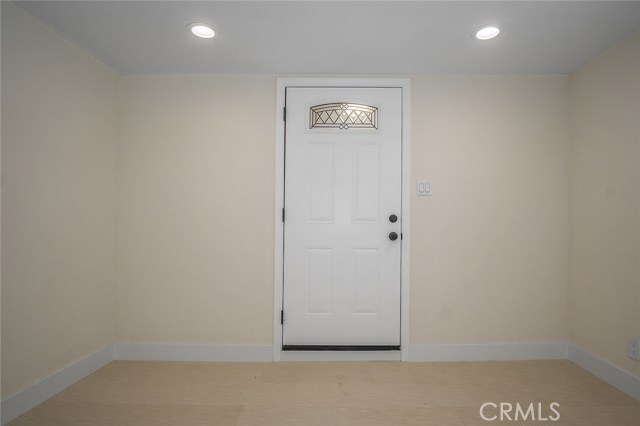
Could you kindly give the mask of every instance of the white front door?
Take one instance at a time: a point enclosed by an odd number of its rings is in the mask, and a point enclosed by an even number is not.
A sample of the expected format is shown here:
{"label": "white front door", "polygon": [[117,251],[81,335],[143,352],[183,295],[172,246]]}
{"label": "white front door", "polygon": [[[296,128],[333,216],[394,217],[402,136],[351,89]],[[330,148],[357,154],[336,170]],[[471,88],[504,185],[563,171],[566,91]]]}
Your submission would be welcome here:
{"label": "white front door", "polygon": [[370,349],[400,347],[400,300],[402,149],[402,88],[297,88],[286,89],[283,333],[283,349],[301,349],[319,347],[347,348],[357,346]]}

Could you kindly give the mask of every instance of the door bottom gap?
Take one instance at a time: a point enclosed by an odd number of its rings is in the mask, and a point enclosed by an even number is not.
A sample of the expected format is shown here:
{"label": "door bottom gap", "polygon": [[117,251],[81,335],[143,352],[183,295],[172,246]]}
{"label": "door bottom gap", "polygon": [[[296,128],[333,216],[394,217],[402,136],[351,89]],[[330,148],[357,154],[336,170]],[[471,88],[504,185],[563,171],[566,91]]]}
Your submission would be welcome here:
{"label": "door bottom gap", "polygon": [[399,345],[282,345],[282,351],[398,351],[401,349]]}

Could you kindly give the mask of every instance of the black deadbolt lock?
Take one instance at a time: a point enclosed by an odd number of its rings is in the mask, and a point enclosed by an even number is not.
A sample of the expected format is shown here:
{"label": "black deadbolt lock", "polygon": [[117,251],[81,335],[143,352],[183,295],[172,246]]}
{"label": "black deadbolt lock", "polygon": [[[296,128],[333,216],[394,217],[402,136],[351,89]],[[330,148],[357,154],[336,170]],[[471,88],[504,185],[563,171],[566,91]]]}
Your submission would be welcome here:
{"label": "black deadbolt lock", "polygon": [[389,216],[389,220],[392,224],[393,223],[397,222],[398,219],[396,215],[394,214],[393,214]]}

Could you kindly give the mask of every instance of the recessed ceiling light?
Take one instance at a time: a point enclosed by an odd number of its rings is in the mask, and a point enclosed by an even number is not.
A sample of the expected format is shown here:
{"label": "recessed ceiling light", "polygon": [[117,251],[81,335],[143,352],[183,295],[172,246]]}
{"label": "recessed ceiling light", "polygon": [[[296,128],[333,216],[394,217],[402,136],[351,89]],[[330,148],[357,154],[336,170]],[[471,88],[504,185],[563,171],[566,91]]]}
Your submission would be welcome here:
{"label": "recessed ceiling light", "polygon": [[212,28],[208,25],[203,23],[193,23],[188,25],[188,29],[196,36],[202,38],[210,38],[214,37],[215,33]]}
{"label": "recessed ceiling light", "polygon": [[488,26],[486,26],[482,27],[476,31],[475,36],[478,40],[483,40],[483,41],[492,39],[497,36],[500,32],[500,28],[496,26],[492,25]]}

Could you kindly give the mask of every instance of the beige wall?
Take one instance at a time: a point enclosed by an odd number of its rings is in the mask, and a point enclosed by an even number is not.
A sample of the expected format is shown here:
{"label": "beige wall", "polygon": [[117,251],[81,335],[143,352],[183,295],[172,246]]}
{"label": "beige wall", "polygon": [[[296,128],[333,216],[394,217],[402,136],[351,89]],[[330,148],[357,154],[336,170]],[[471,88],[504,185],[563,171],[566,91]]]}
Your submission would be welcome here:
{"label": "beige wall", "polygon": [[[275,78],[271,77],[123,77],[121,78],[121,119],[119,160],[117,336],[118,342],[176,342],[272,344]],[[413,199],[413,228],[411,301],[412,343],[559,341],[566,340],[566,301],[568,218],[567,136],[568,113],[566,77],[499,77],[414,77],[413,82],[413,178],[430,178],[434,184],[434,197]]]}
{"label": "beige wall", "polygon": [[2,2],[2,322],[2,395],[6,397],[113,342],[113,296],[115,260],[115,165],[117,90],[117,75],[11,3]]}
{"label": "beige wall", "polygon": [[572,243],[570,294],[570,339],[572,343],[640,377],[640,364],[626,357],[627,338],[631,336],[640,337],[640,73],[640,33],[634,37],[609,50],[573,74],[570,79],[572,143],[571,182],[571,199]]}
{"label": "beige wall", "polygon": [[211,77],[185,76],[181,77],[122,77],[120,89],[120,121],[118,228],[117,342],[248,344],[272,344],[274,238],[275,82],[274,77]]}
{"label": "beige wall", "polygon": [[566,286],[568,270],[568,105],[566,76],[430,76],[412,78],[412,179],[432,179],[433,197],[412,197],[411,340],[415,343],[459,343],[565,341],[567,336],[567,307]]}

